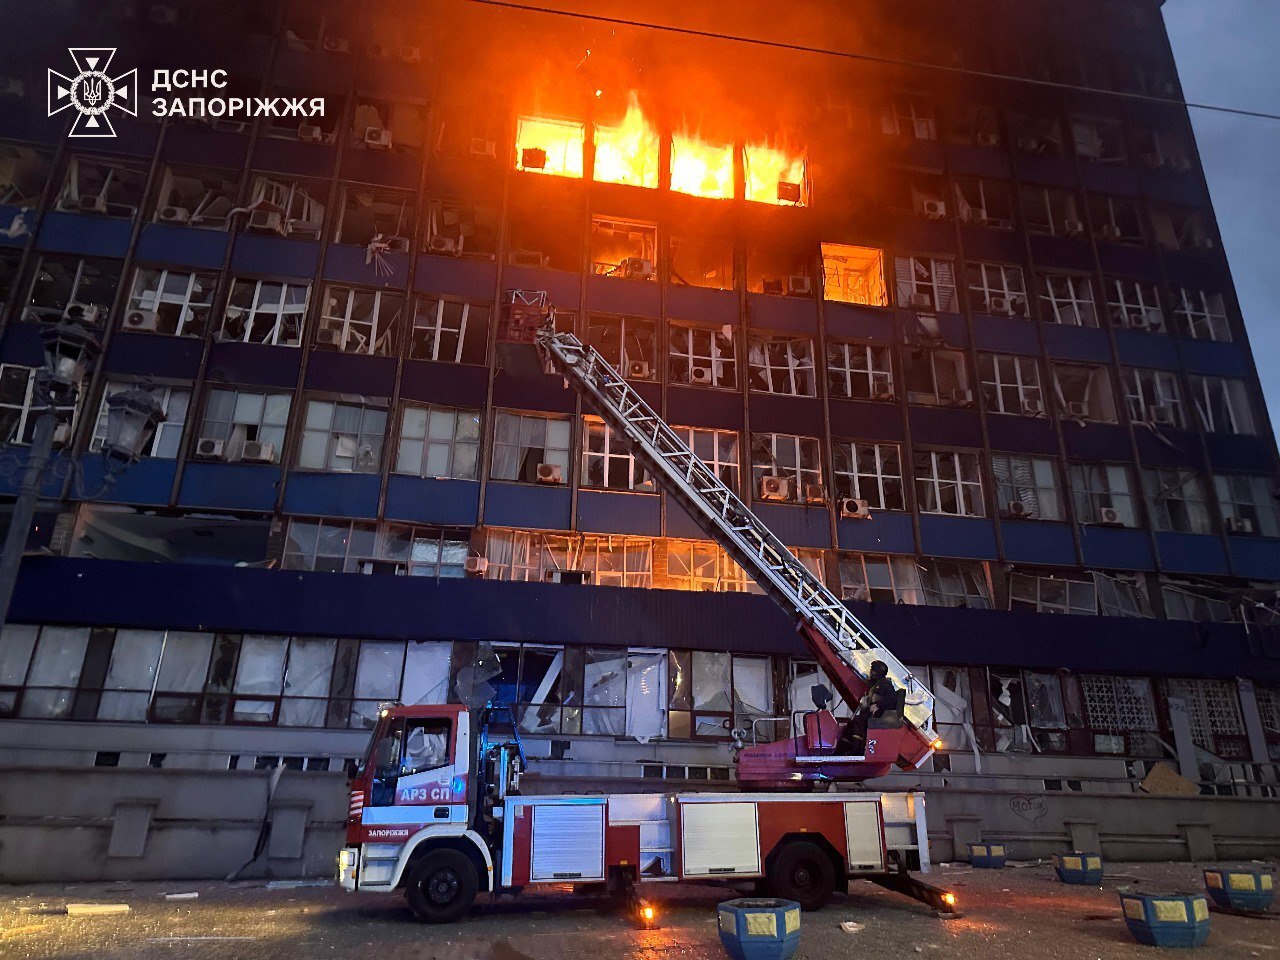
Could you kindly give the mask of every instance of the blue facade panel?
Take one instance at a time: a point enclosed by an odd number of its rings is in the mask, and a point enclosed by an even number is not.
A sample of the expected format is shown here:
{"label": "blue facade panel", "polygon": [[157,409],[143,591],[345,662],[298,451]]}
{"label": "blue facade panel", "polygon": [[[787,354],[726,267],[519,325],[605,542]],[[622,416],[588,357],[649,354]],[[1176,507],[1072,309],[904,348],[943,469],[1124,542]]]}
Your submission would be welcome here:
{"label": "blue facade panel", "polygon": [[981,415],[972,410],[935,407],[909,406],[908,413],[913,444],[926,444],[982,447]]}
{"label": "blue facade panel", "polygon": [[562,486],[499,482],[490,482],[486,489],[483,520],[484,525],[555,530],[566,530],[570,528],[570,491]]}
{"label": "blue facade panel", "polygon": [[1179,365],[1178,351],[1174,341],[1168,336],[1120,328],[1116,328],[1113,332],[1118,357],[1120,364],[1169,370],[1176,370]]}
{"label": "blue facade panel", "polygon": [[40,332],[43,328],[42,324],[31,322],[15,322],[9,324],[4,332],[3,340],[0,344],[0,358],[5,362],[35,367],[44,365],[44,355]]}
{"label": "blue facade panel", "polygon": [[991,413],[986,418],[988,436],[992,450],[1058,456],[1057,438],[1052,422],[1042,417],[1036,417]]}
{"label": "blue facade panel", "polygon": [[1257,537],[1231,536],[1229,541],[1232,566],[1237,576],[1272,581],[1280,579],[1280,540]]}
{"label": "blue facade panel", "polygon": [[657,495],[582,490],[578,492],[576,528],[582,531],[657,536],[661,535],[661,500]]}
{"label": "blue facade panel", "polygon": [[404,288],[411,256],[402,252],[388,252],[375,259],[368,255],[366,248],[343,244],[330,244],[326,250],[323,273],[325,280],[373,286]]}
{"label": "blue facade panel", "polygon": [[1183,339],[1180,344],[1184,364],[1190,372],[1215,376],[1234,377],[1246,376],[1249,372],[1248,358],[1245,351],[1238,343]]}
{"label": "blue facade panel", "polygon": [[192,380],[196,377],[204,350],[204,339],[116,331],[112,336],[104,363],[106,372],[131,376],[159,376]]}
{"label": "blue facade panel", "polygon": [[671,497],[665,495],[665,527],[663,535],[668,538],[681,539],[708,540],[708,536],[698,525],[686,509]]}
{"label": "blue facade panel", "polygon": [[833,399],[829,401],[829,416],[832,436],[866,440],[900,441],[905,438],[902,406],[896,403],[881,401],[850,401]]}
{"label": "blue facade panel", "polygon": [[316,350],[310,354],[304,379],[306,389],[343,393],[349,393],[372,397],[390,397],[394,388],[397,362],[395,358],[341,353],[336,351]]}
{"label": "blue facade panel", "polygon": [[642,280],[629,280],[618,277],[604,277],[590,276],[587,285],[587,309],[611,313],[657,317],[661,314],[661,288],[657,282]]}
{"label": "blue facade panel", "polygon": [[128,252],[133,226],[131,220],[50,211],[44,218],[36,248],[44,252],[67,253],[98,257],[123,258]]}
{"label": "blue facade panel", "polygon": [[286,485],[283,507],[285,513],[312,516],[329,516],[372,519],[376,517],[381,481],[379,474],[344,474],[295,471],[290,472]]}
{"label": "blue facade panel", "polygon": [[[178,461],[166,459],[145,458],[121,471],[111,489],[95,499],[107,502],[162,506],[169,505]],[[101,456],[87,454],[82,456],[82,464],[85,489],[91,492],[100,488],[105,474],[105,462]],[[71,490],[73,497],[77,491]]]}
{"label": "blue facade panel", "polygon": [[1087,241],[1065,237],[1032,234],[1027,238],[1031,249],[1033,262],[1040,269],[1060,269],[1092,272],[1093,268],[1093,248]]}
{"label": "blue facade panel", "polygon": [[667,311],[669,316],[675,319],[693,319],[724,324],[737,324],[739,317],[739,303],[737,294],[733,291],[728,291],[673,284],[667,286]]}
{"label": "blue facade panel", "polygon": [[1049,357],[1057,359],[1105,363],[1111,361],[1111,350],[1107,332],[1097,328],[1079,327],[1048,323],[1042,325],[1042,334]]}
{"label": "blue facade panel", "polygon": [[979,350],[1013,354],[1036,355],[1040,352],[1040,341],[1036,324],[1030,320],[974,315],[973,320],[973,336],[975,348]]}
{"label": "blue facade panel", "polygon": [[775,330],[811,333],[817,330],[817,302],[811,297],[791,297],[752,293],[747,295],[747,313],[748,323],[751,328],[764,331]]}
{"label": "blue facade panel", "polygon": [[478,523],[479,481],[438,478],[420,478],[392,474],[389,478],[384,513],[386,519],[418,522],[442,525],[472,526]]}
{"label": "blue facade panel", "polygon": [[254,343],[224,342],[214,344],[210,347],[208,363],[209,379],[224,383],[292,388],[296,386],[303,352],[297,348],[272,346]]}
{"label": "blue facade panel", "polygon": [[153,223],[142,228],[136,252],[136,261],[220,270],[225,260],[230,234],[220,231]]}
{"label": "blue facade panel", "polygon": [[576,395],[572,389],[566,389],[563,378],[552,376],[518,377],[502,372],[495,377],[493,399],[495,405],[524,410],[532,410],[559,413],[574,413],[576,408]]}
{"label": "blue facade panel", "polygon": [[257,141],[252,160],[252,167],[257,170],[285,173],[305,177],[330,177],[336,163],[337,151],[335,147],[325,144],[308,143],[264,136]]}
{"label": "blue facade panel", "polygon": [[1156,532],[1155,537],[1160,569],[1165,572],[1189,574],[1219,575],[1228,576],[1230,572],[1226,553],[1221,540],[1216,536],[1166,532]]}
{"label": "blue facade panel", "polygon": [[997,554],[994,522],[989,520],[969,517],[953,517],[922,513],[919,518],[921,550],[927,556],[996,560]]}
{"label": "blue facade panel", "polygon": [[751,428],[753,432],[771,432],[812,436],[820,436],[823,432],[823,413],[821,401],[816,398],[797,397],[757,393],[752,392],[750,396],[750,408]]}
{"label": "blue facade panel", "polygon": [[1110,461],[1127,461],[1132,459],[1132,447],[1127,432],[1117,425],[1087,422],[1065,421],[1059,422],[1067,454],[1071,459]]}
{"label": "blue facade panel", "polygon": [[890,309],[829,301],[825,301],[823,307],[826,332],[829,337],[882,341],[891,341],[894,336],[894,315]]}
{"label": "blue facade panel", "polygon": [[320,243],[277,237],[243,234],[236,237],[231,262],[232,270],[239,274],[246,274],[265,277],[310,278],[315,276],[320,254]]}
{"label": "blue facade panel", "polygon": [[1091,525],[1084,525],[1080,527],[1084,565],[1090,568],[1140,570],[1150,571],[1156,569],[1147,531]]}
{"label": "blue facade panel", "polygon": [[420,255],[417,260],[414,288],[418,292],[446,294],[491,301],[495,295],[496,275],[496,266],[490,262],[461,259],[429,255]]}
{"label": "blue facade panel", "polygon": [[1272,448],[1265,439],[1255,436],[1242,436],[1220,433],[1212,433],[1203,435],[1211,465],[1216,472],[1269,473],[1275,471]]}
{"label": "blue facade panel", "polygon": [[828,509],[776,503],[756,503],[750,507],[755,514],[787,546],[829,548],[832,544]]}
{"label": "blue facade panel", "polygon": [[282,473],[280,466],[270,465],[189,462],[185,467],[180,487],[178,501],[181,506],[261,511],[265,512],[273,510]]}
{"label": "blue facade panel", "polygon": [[851,551],[896,554],[910,554],[915,552],[915,537],[911,515],[906,513],[883,511],[873,511],[871,520],[840,519],[837,526],[838,549]]}
{"label": "blue facade panel", "polygon": [[215,130],[203,124],[171,124],[167,130],[161,155],[167,163],[205,165],[237,170],[243,167],[247,158],[249,138],[246,134]]}
{"label": "blue facade panel", "polygon": [[1066,566],[1074,566],[1077,562],[1076,550],[1071,530],[1066,524],[1044,521],[1022,521],[1010,520],[1001,522],[1000,529],[1003,551],[1003,558],[1006,562]]}
{"label": "blue facade panel", "polygon": [[518,289],[534,291],[546,291],[552,304],[560,309],[577,308],[581,301],[581,274],[562,270],[542,269],[511,265],[506,265],[503,271],[503,281],[504,289]]}
{"label": "blue facade panel", "polygon": [[744,419],[742,395],[735,391],[677,386],[673,385],[668,387],[667,421],[676,426],[715,427],[726,429],[741,430]]}
{"label": "blue facade panel", "polygon": [[402,365],[401,376],[401,396],[405,399],[467,407],[483,407],[485,400],[489,373],[488,368],[479,366],[425,361],[405,360]]}

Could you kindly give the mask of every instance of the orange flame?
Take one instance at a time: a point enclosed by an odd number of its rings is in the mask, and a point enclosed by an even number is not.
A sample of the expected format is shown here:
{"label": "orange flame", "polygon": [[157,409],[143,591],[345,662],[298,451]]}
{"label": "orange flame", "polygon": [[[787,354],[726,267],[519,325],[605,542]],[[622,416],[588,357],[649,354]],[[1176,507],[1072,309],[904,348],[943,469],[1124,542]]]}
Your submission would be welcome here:
{"label": "orange flame", "polygon": [[[523,116],[519,117],[516,141],[516,169],[550,175],[577,178],[582,178],[584,174],[585,125],[578,121]],[[540,165],[534,161],[535,155],[540,161],[545,155],[545,161]]]}
{"label": "orange flame", "polygon": [[671,189],[677,192],[718,199],[731,199],[734,195],[734,149],[732,145],[715,145],[707,143],[687,132],[673,135],[671,149]]}
{"label": "orange flame", "polygon": [[[745,182],[747,200],[765,203],[789,205],[805,205],[807,201],[805,158],[801,155],[792,155],[781,149],[764,144],[752,144],[745,148]],[[787,184],[794,190],[794,199],[784,191]]]}
{"label": "orange flame", "polygon": [[657,188],[659,180],[660,136],[645,117],[634,91],[630,96],[626,114],[621,125],[613,127],[598,126],[595,131],[596,150],[594,174],[596,181],[650,188]]}

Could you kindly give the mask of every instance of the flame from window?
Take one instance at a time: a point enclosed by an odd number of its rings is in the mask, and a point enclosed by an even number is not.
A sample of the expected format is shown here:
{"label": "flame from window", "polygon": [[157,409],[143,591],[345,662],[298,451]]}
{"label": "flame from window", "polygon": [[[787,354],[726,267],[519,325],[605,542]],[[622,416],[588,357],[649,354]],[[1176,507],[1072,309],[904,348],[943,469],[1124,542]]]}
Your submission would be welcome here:
{"label": "flame from window", "polygon": [[807,195],[805,161],[803,155],[794,155],[782,149],[763,144],[752,144],[745,148],[745,183],[747,200],[765,203],[802,206],[807,204]]}
{"label": "flame from window", "polygon": [[585,125],[579,121],[523,116],[519,118],[516,142],[516,162],[518,170],[581,179],[584,174],[584,159]]}
{"label": "flame from window", "polygon": [[730,145],[708,144],[695,134],[686,132],[673,134],[671,149],[671,189],[677,192],[717,199],[731,199],[734,195],[734,147]]}
{"label": "flame from window", "polygon": [[595,131],[596,146],[594,176],[596,181],[650,188],[657,188],[659,181],[660,136],[643,114],[636,95],[632,93],[629,98],[627,112],[620,126],[598,126]]}

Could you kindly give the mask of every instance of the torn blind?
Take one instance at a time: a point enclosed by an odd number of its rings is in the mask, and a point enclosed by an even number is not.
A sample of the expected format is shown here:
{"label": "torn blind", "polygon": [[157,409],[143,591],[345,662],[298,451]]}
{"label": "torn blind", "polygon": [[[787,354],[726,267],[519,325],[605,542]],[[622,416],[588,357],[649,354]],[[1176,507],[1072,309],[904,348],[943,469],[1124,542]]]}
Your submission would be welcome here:
{"label": "torn blind", "polygon": [[147,710],[164,640],[164,631],[118,629],[116,633],[111,660],[97,714],[98,720],[141,721],[146,719]]}
{"label": "torn blind", "polygon": [[442,704],[447,702],[448,683],[452,644],[448,642],[423,642],[409,644],[406,654],[401,702],[408,704]]}
{"label": "torn blind", "polygon": [[644,743],[655,737],[665,736],[667,715],[664,702],[666,685],[666,667],[667,659],[665,653],[656,652],[645,655],[632,654],[628,660],[627,676],[625,729],[627,734]]}
{"label": "torn blind", "polygon": [[731,708],[731,659],[728,653],[701,651],[694,651],[692,658],[692,683],[693,705],[695,710],[717,711],[728,712]]}
{"label": "torn blind", "polygon": [[331,639],[295,638],[290,645],[287,667],[284,678],[284,691],[286,699],[282,701],[279,723],[290,726],[322,726],[332,677],[337,641]]}
{"label": "torn blind", "polygon": [[[31,662],[27,680],[28,688],[23,696],[19,715],[23,717],[42,718],[61,718],[69,714],[74,694],[74,688],[79,678],[90,633],[89,629],[45,626],[41,630],[34,657]],[[42,686],[49,689],[30,689]]]}
{"label": "torn blind", "polygon": [[773,710],[771,662],[765,658],[751,657],[734,657],[732,670],[733,682],[735,725],[748,726],[751,719],[772,715]]}
{"label": "torn blind", "polygon": [[627,686],[627,657],[625,652],[597,650],[588,650],[584,670],[584,704],[582,730],[583,734],[623,735],[624,730],[624,720]]}
{"label": "torn blind", "polygon": [[197,693],[203,688],[208,671],[214,636],[208,634],[179,631],[169,631],[165,639],[156,686],[158,691]]}
{"label": "torn blind", "polygon": [[21,686],[24,682],[33,649],[34,649],[39,628],[32,625],[7,624],[0,628],[0,686]]}

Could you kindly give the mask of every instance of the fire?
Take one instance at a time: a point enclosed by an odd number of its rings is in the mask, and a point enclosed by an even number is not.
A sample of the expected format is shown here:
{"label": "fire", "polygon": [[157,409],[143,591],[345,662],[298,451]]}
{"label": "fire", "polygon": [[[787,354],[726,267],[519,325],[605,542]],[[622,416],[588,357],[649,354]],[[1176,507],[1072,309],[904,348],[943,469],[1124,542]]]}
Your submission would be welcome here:
{"label": "fire", "polygon": [[671,189],[678,192],[716,199],[731,199],[734,195],[734,147],[730,145],[715,145],[704,142],[694,134],[685,133],[673,135],[671,147]]}
{"label": "fire", "polygon": [[621,125],[613,127],[597,126],[595,132],[596,147],[594,175],[596,181],[650,188],[657,188],[659,181],[660,136],[644,116],[636,95],[631,93],[626,114]]}
{"label": "fire", "polygon": [[523,116],[519,118],[516,142],[516,159],[517,169],[551,175],[576,178],[582,178],[584,174],[585,125],[579,121]]}
{"label": "fire", "polygon": [[807,202],[805,158],[765,144],[756,144],[745,147],[746,200],[765,203],[804,206]]}

